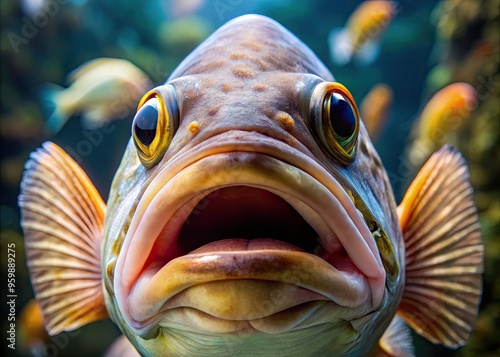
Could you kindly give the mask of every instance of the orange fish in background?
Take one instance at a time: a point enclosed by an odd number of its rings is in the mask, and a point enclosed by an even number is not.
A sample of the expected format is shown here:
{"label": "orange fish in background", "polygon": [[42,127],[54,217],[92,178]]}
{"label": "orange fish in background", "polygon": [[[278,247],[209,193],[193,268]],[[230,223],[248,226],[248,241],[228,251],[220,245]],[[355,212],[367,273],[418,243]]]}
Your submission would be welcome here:
{"label": "orange fish in background", "polygon": [[348,20],[344,28],[336,28],[330,31],[328,38],[331,60],[338,65],[345,65],[354,59],[358,64],[367,65],[371,64],[378,56],[380,49],[379,39],[390,23],[397,12],[397,4],[393,1],[388,1],[376,0],[374,1],[365,1],[358,6]]}
{"label": "orange fish in background", "polygon": [[475,89],[469,83],[458,82],[447,86],[435,93],[425,106],[421,113],[412,130],[411,136],[414,141],[410,146],[409,157],[410,162],[415,165],[420,165],[430,153],[445,144],[451,144],[453,134],[460,130],[466,123],[470,115],[477,105],[477,98]]}
{"label": "orange fish in background", "polygon": [[362,102],[360,108],[360,114],[371,140],[376,141],[384,128],[388,118],[393,99],[393,91],[387,84],[376,84],[365,97]]}
{"label": "orange fish in background", "polygon": [[50,341],[50,337],[45,329],[44,325],[43,316],[39,304],[36,299],[32,299],[24,306],[20,312],[17,320],[18,324],[18,334],[20,350],[23,354],[36,356],[42,354],[45,345]]}

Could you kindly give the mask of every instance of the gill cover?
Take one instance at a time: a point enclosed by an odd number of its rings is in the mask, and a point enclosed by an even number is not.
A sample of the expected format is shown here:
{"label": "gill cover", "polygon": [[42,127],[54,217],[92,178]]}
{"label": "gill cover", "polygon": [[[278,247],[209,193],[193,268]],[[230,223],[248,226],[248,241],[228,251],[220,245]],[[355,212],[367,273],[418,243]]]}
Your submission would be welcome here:
{"label": "gill cover", "polygon": [[336,82],[322,82],[315,87],[312,93],[310,103],[310,114],[312,130],[323,147],[339,161],[344,165],[348,165],[355,158],[355,151],[359,130],[359,112],[355,102],[352,96],[345,86]]}
{"label": "gill cover", "polygon": [[138,109],[133,121],[132,128],[132,135],[137,151],[140,160],[143,166],[147,169],[154,167],[161,159],[169,146],[178,125],[178,113],[177,98],[173,86],[169,85],[165,85],[153,89],[145,94],[138,105]]}

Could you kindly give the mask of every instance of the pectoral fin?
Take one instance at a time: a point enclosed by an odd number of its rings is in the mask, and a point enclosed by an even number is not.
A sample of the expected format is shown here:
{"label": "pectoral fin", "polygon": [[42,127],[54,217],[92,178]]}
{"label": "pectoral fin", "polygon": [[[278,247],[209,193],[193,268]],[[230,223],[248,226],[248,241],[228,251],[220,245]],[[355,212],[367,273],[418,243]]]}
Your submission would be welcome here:
{"label": "pectoral fin", "polygon": [[72,330],[93,321],[107,317],[102,291],[100,259],[100,244],[106,207],[97,191],[85,173],[61,148],[50,142],[45,142],[43,147],[32,153],[30,159],[26,164],[19,199],[22,215],[21,222],[25,237],[25,246],[32,284],[43,314],[46,330],[52,335],[68,330]]}
{"label": "pectoral fin", "polygon": [[434,343],[442,344],[450,348],[456,348],[464,344],[471,332],[476,320],[481,292],[481,274],[483,270],[483,247],[477,213],[473,200],[473,193],[466,164],[461,154],[450,146],[445,146],[430,158],[411,185],[398,209],[406,247],[406,284],[401,304],[398,311],[405,321],[418,333]]}
{"label": "pectoral fin", "polygon": [[408,327],[400,317],[396,315],[380,340],[379,345],[380,351],[375,355],[379,357],[385,356],[390,357],[413,357],[414,353],[412,339],[410,331]]}

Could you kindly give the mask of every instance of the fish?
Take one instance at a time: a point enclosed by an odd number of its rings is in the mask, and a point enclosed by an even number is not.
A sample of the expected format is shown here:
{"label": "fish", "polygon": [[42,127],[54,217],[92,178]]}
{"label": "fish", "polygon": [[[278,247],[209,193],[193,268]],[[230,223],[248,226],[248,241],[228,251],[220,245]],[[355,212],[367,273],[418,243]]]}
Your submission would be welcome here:
{"label": "fish", "polygon": [[365,97],[361,103],[360,110],[361,117],[369,136],[372,141],[376,141],[379,137],[388,119],[391,105],[393,100],[393,91],[387,84],[381,83],[376,85],[375,85]]}
{"label": "fish", "polygon": [[50,337],[44,327],[42,313],[38,303],[35,299],[31,299],[20,311],[18,318],[18,330],[19,328],[18,337],[18,344],[23,355],[38,355],[43,354],[43,349],[50,341]]}
{"label": "fish", "polygon": [[387,28],[398,11],[397,3],[393,1],[377,0],[363,1],[354,11],[347,21],[345,27],[332,29],[328,36],[328,41],[330,53],[330,57],[335,64],[341,66],[348,64],[353,60],[358,64],[364,66],[368,66],[376,60],[380,52],[380,48],[379,39]]}
{"label": "fish", "polygon": [[442,145],[451,141],[451,137],[465,126],[478,104],[476,90],[470,84],[463,82],[456,82],[446,86],[435,93],[426,104],[414,124],[410,135],[413,141],[411,143],[408,150],[408,159],[411,164],[418,167],[423,162],[427,156]]}
{"label": "fish", "polygon": [[466,162],[457,150],[447,145],[435,152],[421,169],[398,207],[385,169],[360,118],[355,99],[306,45],[275,20],[258,15],[244,15],[224,24],[179,64],[166,82],[143,94],[135,115],[127,148],[111,185],[106,204],[82,168],[56,144],[48,141],[32,153],[25,166],[19,200],[28,265],[35,296],[41,308],[48,333],[52,335],[110,317],[124,335],[109,350],[145,356],[361,356],[373,355],[413,356],[410,328],[432,342],[456,349],[466,343],[477,317],[483,267],[483,245]]}
{"label": "fish", "polygon": [[172,15],[172,17],[177,18],[190,16],[194,14],[204,6],[206,0],[189,0],[181,2],[175,1],[169,1],[165,2],[164,6],[168,7],[167,13]]}
{"label": "fish", "polygon": [[70,117],[77,114],[82,114],[82,125],[89,130],[95,130],[111,120],[123,118],[133,113],[134,108],[143,93],[152,88],[153,84],[144,72],[127,60],[114,58],[98,58],[87,62],[74,70],[67,76],[70,84],[67,89],[54,84],[45,84],[42,89],[42,101],[48,117],[44,125],[49,133],[58,133]]}
{"label": "fish", "polygon": [[[45,9],[50,7],[50,4],[45,0],[21,0],[20,2],[20,6],[24,14],[28,16],[35,16],[35,15],[43,13]],[[56,3],[57,8],[58,10],[58,7]]]}

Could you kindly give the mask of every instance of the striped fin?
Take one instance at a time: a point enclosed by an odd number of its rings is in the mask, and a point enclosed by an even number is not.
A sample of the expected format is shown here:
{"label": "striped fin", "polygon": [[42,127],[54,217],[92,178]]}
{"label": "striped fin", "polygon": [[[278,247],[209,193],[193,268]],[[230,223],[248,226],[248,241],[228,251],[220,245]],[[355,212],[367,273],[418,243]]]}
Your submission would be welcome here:
{"label": "striped fin", "polygon": [[86,174],[61,148],[50,142],[45,142],[43,147],[32,153],[25,167],[19,199],[22,215],[21,223],[24,233],[27,258],[33,287],[43,315],[46,329],[52,335],[68,330],[74,330],[90,322],[107,317],[101,284],[100,244],[106,207],[100,196]]}
{"label": "striped fin", "polygon": [[406,247],[406,285],[398,312],[415,331],[432,342],[441,344],[451,348],[457,348],[466,342],[476,321],[482,286],[481,275],[483,271],[483,256],[484,252],[476,208],[473,201],[473,190],[469,181],[469,174],[465,161],[459,152],[450,146],[444,146],[429,159],[411,185],[398,209]]}
{"label": "striped fin", "polygon": [[376,355],[379,357],[415,357],[413,346],[412,337],[409,328],[399,316],[395,315],[389,326],[383,335],[379,342],[380,351]]}

